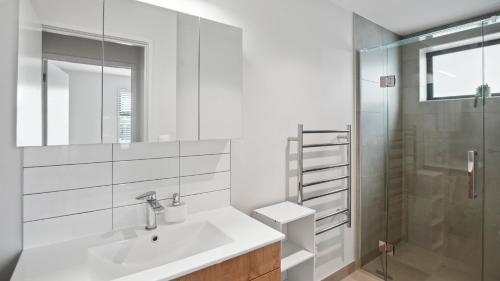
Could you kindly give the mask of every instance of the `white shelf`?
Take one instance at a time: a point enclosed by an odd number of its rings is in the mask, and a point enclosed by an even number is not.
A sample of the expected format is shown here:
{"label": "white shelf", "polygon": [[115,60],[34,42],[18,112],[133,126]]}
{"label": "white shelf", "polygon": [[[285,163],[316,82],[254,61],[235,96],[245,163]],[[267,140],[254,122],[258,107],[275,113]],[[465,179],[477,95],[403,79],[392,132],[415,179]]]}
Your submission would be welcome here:
{"label": "white shelf", "polygon": [[306,207],[287,201],[278,204],[258,209],[253,212],[264,216],[272,220],[281,224],[286,224],[293,221],[306,217],[315,213],[315,210]]}
{"label": "white shelf", "polygon": [[314,254],[298,246],[293,243],[288,241],[284,241],[282,248],[281,271],[283,272],[310,259],[314,258]]}
{"label": "white shelf", "polygon": [[315,210],[288,201],[258,209],[253,211],[253,216],[262,222],[282,232],[286,235],[286,240],[282,241],[281,250],[281,271],[285,280],[311,281],[315,280],[315,272],[314,268],[315,262]]}

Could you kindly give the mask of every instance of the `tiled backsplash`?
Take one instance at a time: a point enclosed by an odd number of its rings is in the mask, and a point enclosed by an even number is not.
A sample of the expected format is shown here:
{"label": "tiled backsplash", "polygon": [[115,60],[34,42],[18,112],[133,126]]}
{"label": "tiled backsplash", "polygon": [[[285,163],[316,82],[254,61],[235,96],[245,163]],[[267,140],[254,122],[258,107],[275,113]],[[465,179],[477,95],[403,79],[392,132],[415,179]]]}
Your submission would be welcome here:
{"label": "tiled backsplash", "polygon": [[180,192],[183,201],[188,204],[188,211],[192,213],[230,205],[231,169],[230,141],[203,141],[199,142],[177,142],[150,144],[142,143],[127,145],[89,145],[25,148],[24,155],[24,248],[31,248],[131,226],[140,226],[145,224],[146,217],[144,204],[134,198],[145,192],[154,190],[163,206],[169,204],[173,193]]}

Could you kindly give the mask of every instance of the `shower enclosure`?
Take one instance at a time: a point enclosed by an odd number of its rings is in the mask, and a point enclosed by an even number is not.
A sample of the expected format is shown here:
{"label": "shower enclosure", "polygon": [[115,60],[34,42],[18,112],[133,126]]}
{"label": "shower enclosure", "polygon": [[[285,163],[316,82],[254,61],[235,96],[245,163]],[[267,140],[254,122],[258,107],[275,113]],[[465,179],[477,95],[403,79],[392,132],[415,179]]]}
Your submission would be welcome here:
{"label": "shower enclosure", "polygon": [[363,269],[385,280],[408,281],[500,281],[500,16],[486,19],[386,44],[375,48],[362,50],[359,54],[359,100],[358,105],[359,135],[361,222],[361,260]]}

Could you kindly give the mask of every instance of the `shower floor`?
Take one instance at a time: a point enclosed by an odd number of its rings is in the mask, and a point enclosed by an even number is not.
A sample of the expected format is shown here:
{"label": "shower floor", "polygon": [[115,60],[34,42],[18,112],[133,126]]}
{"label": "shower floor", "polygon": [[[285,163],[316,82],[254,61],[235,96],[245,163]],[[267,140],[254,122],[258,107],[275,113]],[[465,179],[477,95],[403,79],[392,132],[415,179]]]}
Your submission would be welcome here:
{"label": "shower floor", "polygon": [[[396,252],[395,256],[389,256],[388,267],[389,276],[395,281],[473,281],[477,275],[467,270],[468,266],[464,262],[443,256],[434,252],[405,242],[401,242],[396,247]],[[362,267],[367,271],[372,273],[379,272],[383,272],[380,257],[377,257]]]}

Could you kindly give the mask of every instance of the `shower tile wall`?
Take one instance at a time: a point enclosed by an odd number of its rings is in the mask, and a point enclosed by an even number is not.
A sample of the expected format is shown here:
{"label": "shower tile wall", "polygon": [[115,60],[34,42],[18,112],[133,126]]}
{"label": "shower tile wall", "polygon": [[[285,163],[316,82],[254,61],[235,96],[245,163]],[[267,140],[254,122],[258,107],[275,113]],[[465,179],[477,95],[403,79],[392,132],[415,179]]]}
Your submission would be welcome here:
{"label": "shower tile wall", "polygon": [[[360,81],[358,87],[358,114],[360,125],[360,140],[361,170],[360,174],[361,204],[361,252],[362,264],[366,264],[380,254],[378,250],[379,240],[386,240],[387,213],[385,208],[386,196],[385,182],[388,182],[389,220],[389,241],[396,242],[401,239],[403,218],[402,181],[402,117],[401,112],[402,102],[400,94],[400,83],[401,79],[399,61],[400,54],[398,48],[388,51],[383,50],[367,53],[359,53],[359,59],[358,72],[360,76]],[[357,50],[377,46],[399,39],[396,35],[373,23],[355,14],[355,44]],[[387,74],[396,75],[397,87],[384,89],[380,88],[380,77]],[[389,145],[389,150],[386,156],[387,141]]]}
{"label": "shower tile wall", "polygon": [[[500,269],[499,265],[500,257],[500,162],[500,97],[488,98],[485,107],[485,186],[484,209],[484,259],[484,281],[495,281],[500,280]],[[482,33],[486,35],[500,34],[500,24],[486,26]],[[485,63],[492,63],[497,64],[498,62],[490,58],[488,52],[485,52]]]}
{"label": "shower tile wall", "polygon": [[486,109],[486,121],[485,128],[486,132],[485,153],[485,173],[486,185],[484,205],[485,214],[484,222],[484,272],[485,276],[484,281],[495,281],[500,280],[500,269],[499,265],[500,257],[500,165],[500,132],[499,128],[500,120],[500,98],[487,100]]}

